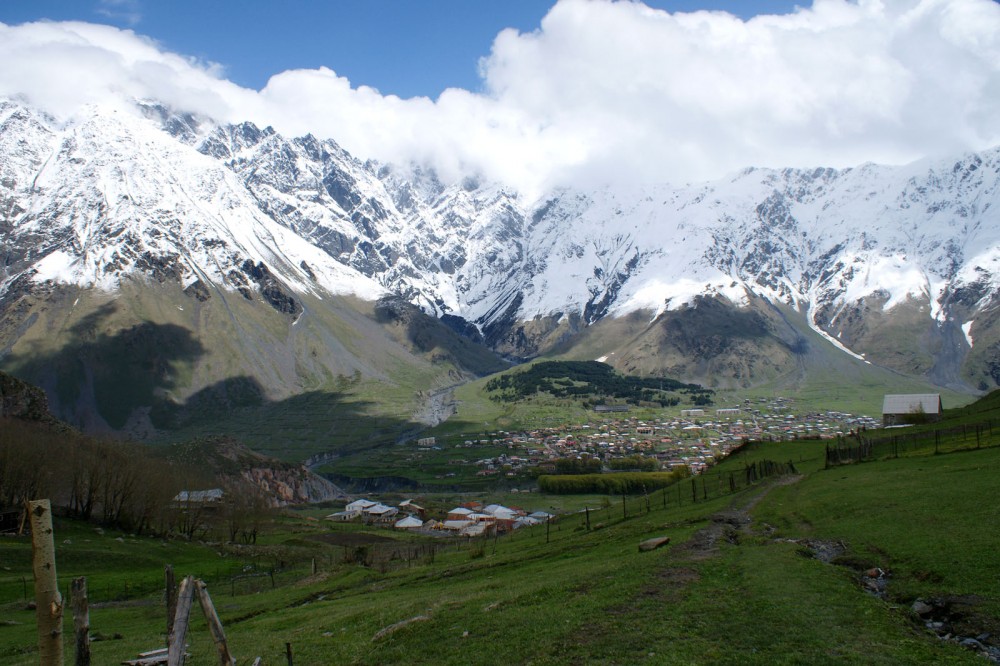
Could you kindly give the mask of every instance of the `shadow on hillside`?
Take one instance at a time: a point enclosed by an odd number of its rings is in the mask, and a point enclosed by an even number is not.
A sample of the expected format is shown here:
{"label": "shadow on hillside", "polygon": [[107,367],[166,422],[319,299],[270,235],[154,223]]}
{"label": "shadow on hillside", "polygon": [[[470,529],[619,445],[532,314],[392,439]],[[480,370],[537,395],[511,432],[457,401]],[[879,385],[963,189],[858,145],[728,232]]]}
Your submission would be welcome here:
{"label": "shadow on hillside", "polygon": [[184,383],[181,379],[205,354],[205,349],[189,330],[176,325],[145,322],[108,334],[105,325],[116,313],[115,303],[108,304],[81,319],[68,330],[67,343],[57,352],[47,352],[40,343],[22,354],[5,357],[2,369],[45,390],[53,415],[89,433],[113,432],[136,438],[176,438],[209,434],[228,434],[257,449],[289,459],[303,459],[319,451],[358,450],[396,441],[419,428],[404,417],[373,417],[368,413],[374,404],[355,399],[348,391],[360,378],[344,378],[343,392],[312,391],[281,400],[268,400],[267,392],[253,376],[233,376],[205,388],[181,402],[171,394]]}
{"label": "shadow on hillside", "polygon": [[44,389],[48,397],[50,411],[59,418],[87,431],[96,432],[122,429],[136,407],[152,405],[176,388],[179,369],[194,362],[204,354],[203,346],[184,327],[144,322],[107,335],[100,324],[115,314],[116,305],[110,302],[84,317],[68,330],[67,343],[55,353],[45,352],[37,342],[27,353],[8,356],[4,361],[5,369],[16,376]]}
{"label": "shadow on hillside", "polygon": [[403,327],[406,339],[414,351],[428,356],[431,361],[449,360],[456,365],[480,377],[500,371],[507,367],[500,357],[485,345],[477,329],[463,319],[452,316],[440,319],[426,314],[416,306],[398,297],[391,296],[380,299],[374,309],[375,320],[384,326],[397,325]]}

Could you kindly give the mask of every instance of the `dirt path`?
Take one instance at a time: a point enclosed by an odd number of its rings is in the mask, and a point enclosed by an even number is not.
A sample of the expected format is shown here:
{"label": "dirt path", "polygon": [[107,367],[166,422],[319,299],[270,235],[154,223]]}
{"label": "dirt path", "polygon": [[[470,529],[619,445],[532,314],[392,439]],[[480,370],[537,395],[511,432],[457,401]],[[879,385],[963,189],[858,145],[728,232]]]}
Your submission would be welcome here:
{"label": "dirt path", "polygon": [[803,475],[786,475],[772,481],[748,498],[740,498],[744,501],[710,516],[711,524],[697,532],[686,542],[672,549],[669,559],[676,561],[692,561],[701,560],[714,556],[718,551],[718,543],[722,538],[731,543],[737,543],[741,535],[751,533],[752,519],[749,512],[774,488],[794,484],[802,479]]}

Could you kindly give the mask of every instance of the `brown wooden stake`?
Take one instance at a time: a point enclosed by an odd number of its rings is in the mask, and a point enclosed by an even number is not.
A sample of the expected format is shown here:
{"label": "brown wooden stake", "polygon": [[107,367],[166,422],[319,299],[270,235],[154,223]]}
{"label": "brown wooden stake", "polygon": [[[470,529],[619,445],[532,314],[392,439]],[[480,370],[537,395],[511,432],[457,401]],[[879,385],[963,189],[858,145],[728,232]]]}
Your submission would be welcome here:
{"label": "brown wooden stake", "polygon": [[293,657],[291,643],[286,641],[286,652],[287,662],[288,666],[293,666]]}
{"label": "brown wooden stake", "polygon": [[73,580],[71,586],[71,607],[74,621],[76,652],[75,666],[90,666],[91,662],[90,642],[89,633],[90,629],[89,622],[89,608],[87,594],[86,577],[78,577]]}
{"label": "brown wooden stake", "polygon": [[231,666],[235,663],[229,651],[223,627],[219,619],[204,582],[200,580],[195,581],[197,596],[219,654],[219,663],[223,666]]}
{"label": "brown wooden stake", "polygon": [[165,594],[167,618],[166,630],[167,644],[169,648],[169,639],[173,629],[174,617],[176,612],[177,602],[177,589],[174,571],[172,565],[165,565]]}
{"label": "brown wooden stake", "polygon": [[167,666],[184,666],[185,641],[189,622],[190,609],[192,604],[194,592],[194,580],[192,576],[187,576],[181,581],[177,602],[177,607],[173,623],[172,631],[169,637]]}
{"label": "brown wooden stake", "polygon": [[33,566],[40,666],[62,666],[64,662],[62,636],[63,600],[58,588],[57,581],[51,507],[49,499],[28,501],[27,510],[29,517],[32,540]]}

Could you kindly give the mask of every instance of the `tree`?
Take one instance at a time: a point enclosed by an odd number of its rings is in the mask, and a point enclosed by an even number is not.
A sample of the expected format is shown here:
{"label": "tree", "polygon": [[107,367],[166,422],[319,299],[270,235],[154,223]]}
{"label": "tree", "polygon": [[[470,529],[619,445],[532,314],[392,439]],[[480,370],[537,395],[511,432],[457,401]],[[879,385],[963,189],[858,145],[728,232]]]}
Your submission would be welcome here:
{"label": "tree", "polygon": [[223,498],[221,510],[221,516],[227,532],[228,540],[234,543],[238,538],[245,544],[256,543],[256,538],[263,523],[269,515],[272,507],[271,500],[260,486],[251,480],[241,477],[230,477],[223,485]]}

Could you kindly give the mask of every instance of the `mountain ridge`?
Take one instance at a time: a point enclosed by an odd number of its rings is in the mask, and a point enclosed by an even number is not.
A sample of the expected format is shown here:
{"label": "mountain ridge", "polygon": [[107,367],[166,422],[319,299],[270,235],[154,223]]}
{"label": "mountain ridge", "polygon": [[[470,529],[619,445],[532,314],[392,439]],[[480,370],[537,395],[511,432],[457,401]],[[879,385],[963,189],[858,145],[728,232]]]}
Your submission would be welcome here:
{"label": "mountain ridge", "polygon": [[[335,297],[373,303],[393,293],[464,335],[515,361],[571,348],[584,332],[602,321],[639,314],[646,319],[646,358],[611,337],[596,347],[613,364],[626,355],[643,371],[704,379],[704,351],[695,348],[714,336],[731,354],[770,359],[763,374],[736,360],[719,365],[717,383],[748,385],[796,369],[797,337],[781,321],[795,317],[841,353],[965,392],[1000,384],[1000,324],[995,313],[1000,291],[1000,226],[994,222],[1000,190],[1000,148],[898,167],[864,165],[849,169],[746,169],[725,179],[691,185],[619,185],[585,190],[561,187],[531,202],[506,186],[470,176],[449,184],[417,165],[385,165],[352,157],[333,141],[308,135],[290,139],[247,122],[229,126],[144,101],[132,111],[90,105],[69,120],[57,121],[17,101],[0,102],[0,227],[6,255],[0,284],[5,356],[12,356],[38,312],[23,305],[29,294],[38,301],[61,284],[119,294],[123,284],[177,285],[191,307],[232,307],[233,298],[271,308],[268,327],[288,332]],[[673,361],[662,360],[664,318],[671,320]]]}

